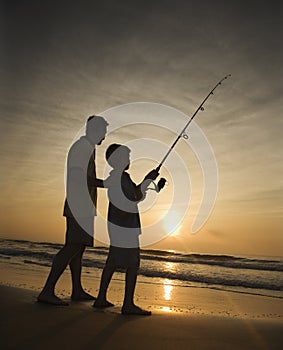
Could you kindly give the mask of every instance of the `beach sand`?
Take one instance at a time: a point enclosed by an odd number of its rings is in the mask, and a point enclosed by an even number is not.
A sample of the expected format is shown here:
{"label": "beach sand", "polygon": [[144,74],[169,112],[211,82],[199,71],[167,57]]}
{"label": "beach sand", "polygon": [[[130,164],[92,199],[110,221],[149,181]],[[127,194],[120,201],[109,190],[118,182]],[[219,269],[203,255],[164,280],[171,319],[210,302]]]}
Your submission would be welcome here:
{"label": "beach sand", "polygon": [[[50,306],[36,302],[37,290],[22,289],[3,285],[0,286],[1,320],[1,349],[147,349],[244,349],[281,349],[283,341],[283,299],[227,292],[202,288],[190,288],[174,287],[174,292],[171,300],[166,301],[164,293],[164,286],[156,286],[148,283],[137,284],[137,303],[152,310],[153,315],[148,317],[134,316],[123,316],[120,312],[124,284],[120,281],[115,280],[110,284],[109,299],[115,302],[116,306],[103,311],[92,308],[92,302],[72,302],[66,307]],[[68,297],[63,298],[69,302]]]}

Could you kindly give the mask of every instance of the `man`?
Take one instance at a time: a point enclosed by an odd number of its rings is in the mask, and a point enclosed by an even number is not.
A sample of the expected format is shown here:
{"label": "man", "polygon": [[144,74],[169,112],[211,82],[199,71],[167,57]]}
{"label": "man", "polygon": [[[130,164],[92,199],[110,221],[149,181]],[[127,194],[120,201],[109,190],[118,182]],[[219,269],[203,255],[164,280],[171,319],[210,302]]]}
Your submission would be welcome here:
{"label": "man", "polygon": [[95,298],[83,290],[81,282],[82,257],[85,250],[86,246],[93,246],[93,236],[94,216],[96,215],[97,187],[103,187],[103,180],[96,179],[95,162],[95,146],[102,143],[106,134],[108,124],[105,119],[99,116],[92,116],[88,118],[86,125],[86,133],[77,141],[70,148],[67,161],[67,197],[65,201],[64,212],[66,219],[66,239],[65,244],[62,249],[58,252],[54,258],[51,270],[44,287],[37,299],[40,302],[56,305],[69,305],[55,295],[55,285],[69,263],[72,277],[72,292],[71,299],[75,301],[93,300]]}

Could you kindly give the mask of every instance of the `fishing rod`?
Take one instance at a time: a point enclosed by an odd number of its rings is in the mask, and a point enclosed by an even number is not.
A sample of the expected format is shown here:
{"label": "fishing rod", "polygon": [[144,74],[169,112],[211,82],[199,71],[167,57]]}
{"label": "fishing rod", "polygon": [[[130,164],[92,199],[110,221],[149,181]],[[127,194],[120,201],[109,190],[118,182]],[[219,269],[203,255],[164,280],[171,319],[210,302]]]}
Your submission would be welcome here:
{"label": "fishing rod", "polygon": [[173,143],[172,145],[156,169],[159,172],[160,169],[169,155],[172,151],[175,146],[181,137],[183,137],[187,140],[188,136],[185,132],[189,125],[200,110],[203,111],[204,109],[203,105],[214,92],[217,87],[222,84],[222,82],[232,75],[230,74],[220,80],[208,94],[204,99],[192,116],[189,120],[176,139]]}

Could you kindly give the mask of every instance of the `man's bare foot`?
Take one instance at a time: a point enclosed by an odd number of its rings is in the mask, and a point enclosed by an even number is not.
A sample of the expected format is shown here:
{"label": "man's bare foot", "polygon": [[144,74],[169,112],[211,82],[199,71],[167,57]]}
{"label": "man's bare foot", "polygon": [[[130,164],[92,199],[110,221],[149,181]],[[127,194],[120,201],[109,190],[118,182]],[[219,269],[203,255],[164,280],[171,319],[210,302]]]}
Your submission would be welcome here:
{"label": "man's bare foot", "polygon": [[72,294],[71,299],[73,301],[86,301],[95,300],[97,299],[90,294],[84,291],[80,291],[82,292]]}
{"label": "man's bare foot", "polygon": [[113,307],[114,305],[114,304],[106,300],[100,300],[98,299],[94,302],[93,307],[96,308],[104,308]]}
{"label": "man's bare foot", "polygon": [[145,316],[149,316],[151,315],[151,311],[144,310],[137,306],[133,304],[134,305],[127,306],[123,306],[121,312],[124,315],[136,315]]}
{"label": "man's bare foot", "polygon": [[40,293],[37,299],[38,302],[52,305],[61,306],[67,306],[70,305],[66,302],[62,300],[53,294],[50,294]]}

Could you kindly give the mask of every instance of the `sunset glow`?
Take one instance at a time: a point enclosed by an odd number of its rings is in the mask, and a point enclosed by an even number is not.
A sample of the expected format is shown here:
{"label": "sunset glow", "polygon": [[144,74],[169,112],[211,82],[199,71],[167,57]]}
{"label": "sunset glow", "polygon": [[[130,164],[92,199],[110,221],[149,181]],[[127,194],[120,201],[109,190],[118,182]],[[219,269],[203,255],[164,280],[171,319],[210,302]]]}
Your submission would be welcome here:
{"label": "sunset glow", "polygon": [[181,222],[181,217],[178,212],[173,211],[168,214],[163,221],[164,223],[164,228],[170,237],[171,236],[176,236],[180,233],[181,225],[179,225],[180,220]]}
{"label": "sunset glow", "polygon": [[[149,171],[158,164],[177,136],[173,129],[181,130],[210,90],[222,77],[232,74],[214,93],[195,119],[195,123],[208,140],[217,163],[218,181],[208,193],[217,192],[216,200],[208,219],[199,231],[192,235],[191,229],[203,197],[204,190],[215,173],[209,158],[204,161],[198,159],[198,135],[193,127],[186,130],[187,138],[182,137],[160,171],[160,176],[168,180],[167,186],[155,197],[156,202],[141,214],[144,235],[158,237],[150,246],[155,249],[173,249],[177,251],[282,256],[283,143],[282,92],[279,11],[275,2],[261,2],[248,5],[244,2],[221,2],[217,4],[183,1],[179,7],[167,0],[160,6],[154,2],[127,4],[116,2],[90,2],[85,8],[76,3],[65,6],[53,6],[50,2],[38,3],[32,2],[6,2],[3,8],[3,33],[1,61],[1,91],[0,104],[1,162],[0,235],[6,238],[63,243],[65,239],[65,220],[62,216],[65,195],[64,180],[64,168],[67,155],[73,140],[89,115],[106,113],[113,107],[136,102],[165,105],[169,107],[169,113],[144,113],[149,121],[157,119],[158,124],[142,123],[143,117],[133,109],[127,114],[121,113],[111,119],[111,128],[124,122],[125,126],[110,133],[96,150],[97,174],[100,179],[105,177],[105,151],[111,143],[141,142],[131,155],[133,162],[129,172],[138,185]],[[107,218],[107,199],[104,188],[98,191],[98,210]],[[95,221],[95,237],[101,246],[100,235],[108,236],[105,220]],[[135,163],[137,154],[149,158]],[[180,111],[178,118],[170,112],[170,108]],[[205,179],[202,172],[204,165],[209,176]],[[190,202],[183,219],[182,208]],[[176,207],[166,215],[172,201]],[[157,152],[154,142],[159,145],[162,152]],[[149,226],[159,222],[150,232]]]}

